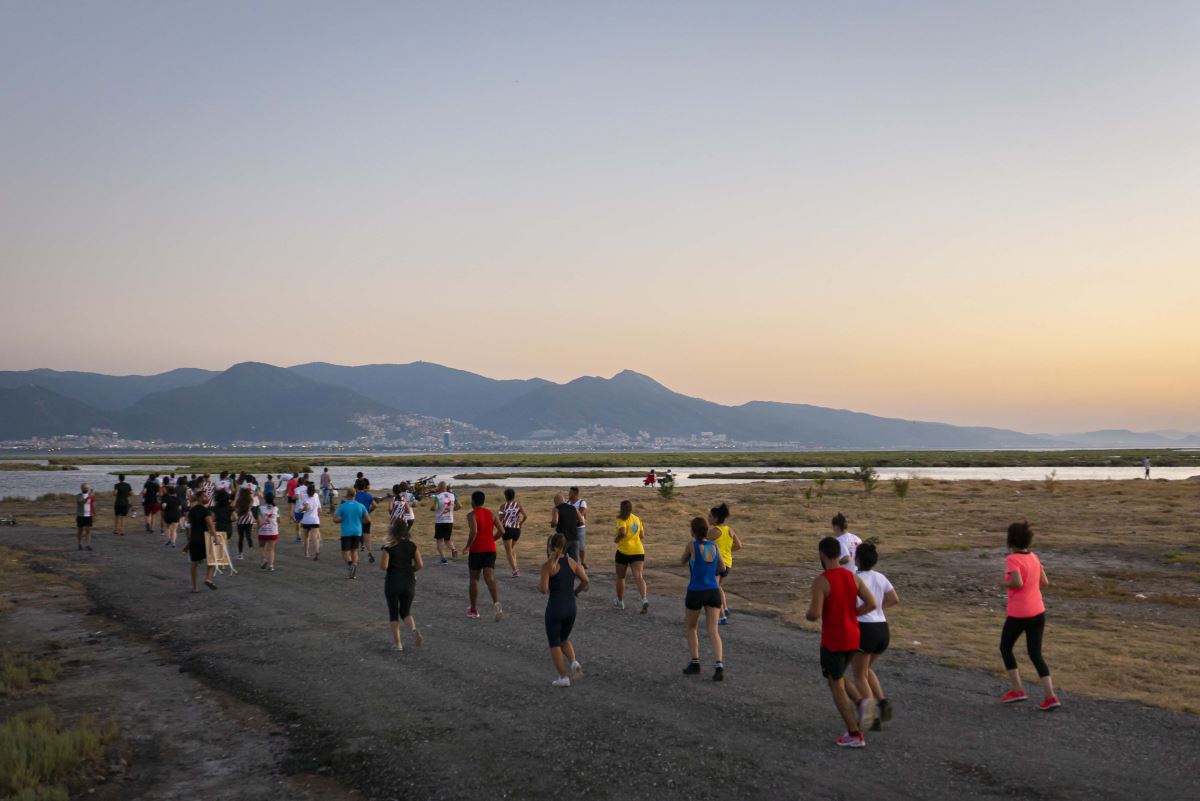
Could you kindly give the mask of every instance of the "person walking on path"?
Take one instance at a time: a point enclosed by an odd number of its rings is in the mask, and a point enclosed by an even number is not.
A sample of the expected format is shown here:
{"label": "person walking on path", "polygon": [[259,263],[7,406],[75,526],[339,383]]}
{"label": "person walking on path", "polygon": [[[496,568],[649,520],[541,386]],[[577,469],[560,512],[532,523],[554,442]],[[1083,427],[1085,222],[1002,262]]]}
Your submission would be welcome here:
{"label": "person walking on path", "polygon": [[705,517],[695,517],[691,523],[692,539],[684,551],[681,564],[689,566],[689,580],[685,597],[685,615],[686,637],[690,654],[690,662],[683,672],[686,676],[700,673],[700,659],[698,629],[699,616],[702,608],[705,614],[708,637],[714,652],[715,666],[712,681],[722,681],[724,676],[723,643],[719,633],[718,620],[721,604],[717,575],[722,568],[720,553],[715,543],[708,540],[709,526]]}
{"label": "person walking on path", "polygon": [[375,510],[377,503],[370,489],[370,482],[364,476],[355,497],[358,503],[364,507],[366,514],[362,520],[361,531],[360,551],[365,550],[369,563],[374,563],[375,559],[371,544],[371,532],[372,524],[371,513]]}
{"label": "person walking on path", "polygon": [[817,546],[823,572],[815,578],[812,586],[810,606],[806,613],[806,619],[812,622],[821,621],[820,662],[823,675],[828,682],[835,705],[847,728],[845,733],[834,742],[839,747],[864,747],[866,742],[857,719],[855,705],[847,691],[845,673],[860,645],[858,618],[876,608],[876,601],[863,581],[841,563],[842,547],[834,537],[824,537]]}
{"label": "person walking on path", "polygon": [[83,483],[79,493],[75,496],[76,510],[77,550],[93,551],[91,540],[95,514],[95,495],[88,483]]}
{"label": "person walking on path", "polygon": [[322,500],[330,513],[334,512],[334,496],[332,475],[331,477],[328,467],[324,467],[320,479],[320,492]]}
{"label": "person walking on path", "polygon": [[165,483],[162,507],[162,515],[166,530],[164,547],[175,548],[180,521],[186,510],[185,499],[180,498],[180,491],[177,485]]}
{"label": "person walking on path", "polygon": [[884,610],[898,605],[900,600],[892,584],[884,574],[875,570],[878,559],[877,545],[869,541],[859,546],[856,552],[857,574],[876,600],[876,608],[858,617],[860,636],[859,652],[852,657],[854,680],[860,696],[858,715],[860,725],[867,726],[873,731],[882,729],[881,723],[891,720],[892,708],[873,668],[876,661],[889,647],[890,633]]}
{"label": "person walking on path", "polygon": [[[578,680],[583,676],[583,670],[570,639],[577,613],[576,595],[587,590],[588,580],[585,568],[565,553],[566,542],[564,536],[556,532],[550,540],[551,554],[541,568],[539,591],[547,596],[547,604],[544,616],[547,638],[554,666],[558,676],[551,684],[556,687],[570,687],[572,678]],[[580,583],[576,589],[575,582],[577,577]]]}
{"label": "person walking on path", "polygon": [[1149,456],[1145,456],[1142,461],[1144,472],[1144,478],[1149,481],[1151,472],[1151,461]]}
{"label": "person walking on path", "polygon": [[1042,592],[1049,584],[1045,570],[1037,556],[1030,549],[1034,534],[1027,522],[1015,522],[1008,527],[1007,544],[1010,551],[1005,561],[1004,586],[1008,594],[1007,615],[1001,634],[1000,652],[1011,683],[1011,689],[1000,699],[1005,705],[1027,700],[1013,651],[1017,640],[1024,633],[1028,654],[1042,683],[1044,698],[1038,709],[1046,712],[1059,708],[1061,704],[1054,691],[1050,671],[1042,655],[1042,645],[1045,626],[1045,609]]}
{"label": "person walking on path", "polygon": [[[578,535],[579,524],[578,511],[572,504],[567,502],[562,494],[554,494],[553,502],[554,506],[549,526],[557,533],[563,534],[566,544],[566,553],[574,559],[580,562]],[[547,544],[547,556],[551,551],[548,539]]]}
{"label": "person walking on path", "polygon": [[576,510],[578,520],[577,525],[576,539],[578,544],[578,561],[586,568],[586,522],[588,506],[587,501],[582,499],[579,487],[571,486],[568,493],[568,501]]}
{"label": "person walking on path", "polygon": [[367,510],[356,498],[356,494],[353,489],[348,489],[345,494],[345,498],[334,513],[334,522],[340,524],[341,552],[347,566],[349,579],[356,579],[359,556]]}
{"label": "person walking on path", "polygon": [[435,512],[435,542],[441,565],[448,564],[443,545],[448,546],[452,559],[457,559],[459,553],[452,542],[454,522],[454,512],[461,508],[454,493],[450,491],[445,481],[440,481],[437,486],[437,491],[434,496],[431,510]]}
{"label": "person walking on path", "polygon": [[467,612],[468,617],[475,619],[480,617],[477,606],[478,596],[478,583],[481,575],[489,591],[493,604],[494,618],[497,623],[503,618],[498,586],[495,580],[496,541],[502,538],[504,532],[499,520],[485,505],[486,497],[482,491],[476,490],[471,497],[472,509],[468,516],[469,533],[466,548],[468,554],[470,607]]}
{"label": "person walking on path", "polygon": [[304,533],[304,546],[306,559],[311,551],[313,560],[318,562],[321,543],[320,518],[321,503],[316,495],[315,486],[310,482],[303,493],[297,487],[297,514],[300,518],[299,523]]}
{"label": "person walking on path", "polygon": [[423,562],[417,546],[411,539],[411,532],[401,519],[391,524],[381,549],[380,566],[385,573],[385,594],[389,615],[389,624],[393,638],[393,650],[402,652],[401,621],[412,633],[414,645],[419,646],[423,644],[423,636],[417,628],[411,609],[415,594],[415,573],[423,568]]}
{"label": "person walking on path", "polygon": [[274,566],[279,530],[279,510],[275,503],[275,496],[269,493],[264,496],[258,508],[258,521],[259,527],[258,536],[261,564],[259,569],[274,573]]}
{"label": "person walking on path", "polygon": [[504,530],[502,540],[512,577],[517,578],[520,574],[517,553],[517,544],[520,538],[522,528],[527,516],[521,504],[516,499],[515,489],[507,488],[504,492],[505,503],[499,508],[499,514]]}
{"label": "person walking on path", "polygon": [[[188,513],[189,525],[188,551],[190,564],[190,573],[193,593],[199,593],[198,574],[199,562],[207,562],[207,545],[209,540],[219,536],[214,521],[213,511],[208,506],[206,494],[199,492],[193,496],[193,504]],[[216,569],[214,564],[207,563],[204,584],[211,590],[216,590],[217,586],[214,581]]]}
{"label": "person walking on path", "polygon": [[162,529],[160,512],[161,508],[160,499],[161,488],[157,479],[157,474],[150,474],[144,484],[141,492],[145,527],[147,532],[152,532],[154,523],[159,522],[160,534]]}
{"label": "person walking on path", "polygon": [[644,565],[645,557],[644,540],[645,530],[641,519],[633,513],[633,503],[629,500],[623,500],[620,505],[614,540],[617,546],[614,558],[616,574],[614,608],[621,610],[625,609],[624,600],[626,573],[631,571],[638,588],[641,613],[646,615],[649,605],[647,584],[644,575]]}
{"label": "person walking on path", "polygon": [[127,482],[125,474],[118,474],[118,481],[114,486],[114,528],[113,533],[119,536],[124,536],[127,522],[131,507],[132,486]]}
{"label": "person walking on path", "polygon": [[732,570],[733,564],[733,552],[742,548],[742,542],[734,530],[727,523],[730,512],[727,503],[723,503],[710,509],[709,520],[711,528],[710,535],[716,543],[721,554],[724,567],[718,576],[722,601],[722,608],[719,625],[727,625],[730,610],[724,584]]}

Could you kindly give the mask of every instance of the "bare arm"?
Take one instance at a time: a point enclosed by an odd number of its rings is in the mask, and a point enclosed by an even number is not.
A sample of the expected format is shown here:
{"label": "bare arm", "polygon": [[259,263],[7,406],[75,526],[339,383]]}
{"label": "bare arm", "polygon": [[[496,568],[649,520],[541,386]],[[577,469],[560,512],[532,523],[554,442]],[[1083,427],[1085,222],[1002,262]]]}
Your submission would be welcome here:
{"label": "bare arm", "polygon": [[477,534],[476,527],[476,520],[474,514],[468,514],[468,521],[469,535],[464,549],[469,551],[471,545]]}
{"label": "bare arm", "polygon": [[900,600],[896,591],[893,589],[885,593],[882,608],[885,610],[900,604]]}
{"label": "bare arm", "polygon": [[863,602],[857,606],[856,613],[860,617],[876,609],[878,605],[873,595],[869,589],[861,579],[855,576],[856,585],[858,590],[858,596]]}
{"label": "bare arm", "polygon": [[522,528],[527,518],[526,512],[520,504],[518,504],[518,513],[517,529]]}
{"label": "bare arm", "polygon": [[550,572],[552,568],[552,562],[549,560],[541,566],[538,589],[541,594],[547,594],[549,590],[549,586]]}
{"label": "bare arm", "polygon": [[380,569],[386,572],[390,561],[390,555],[387,548],[381,549],[380,565]]}
{"label": "bare arm", "polygon": [[493,523],[495,531],[493,538],[495,540],[501,540],[504,534],[504,529],[500,517],[496,516],[493,516]]}
{"label": "bare arm", "polygon": [[815,622],[821,619],[824,601],[828,590],[828,582],[823,576],[819,576],[813,581],[810,606],[805,615],[806,620]]}
{"label": "bare arm", "polygon": [[1002,584],[1005,588],[1018,589],[1024,586],[1023,579],[1019,570],[1014,569],[1009,572],[1007,579]]}
{"label": "bare arm", "polygon": [[690,542],[685,548],[680,564],[684,565],[688,564],[691,559],[692,551]]}
{"label": "bare arm", "polygon": [[1042,566],[1039,581],[1039,585],[1041,588],[1045,588],[1049,586],[1048,577],[1044,568]]}
{"label": "bare arm", "polygon": [[552,512],[552,515],[549,524],[551,528],[557,528],[559,516],[559,512],[556,506]]}
{"label": "bare arm", "polygon": [[414,571],[419,571],[423,569],[423,561],[420,552],[418,548],[414,546]]}
{"label": "bare arm", "polygon": [[731,537],[733,541],[732,550],[735,551],[739,550],[743,548],[742,542],[736,533],[734,529],[730,528],[729,531]]}
{"label": "bare arm", "polygon": [[588,590],[589,584],[589,580],[585,568],[574,560],[569,558],[569,564],[571,568],[580,582],[576,588],[575,593],[577,595]]}

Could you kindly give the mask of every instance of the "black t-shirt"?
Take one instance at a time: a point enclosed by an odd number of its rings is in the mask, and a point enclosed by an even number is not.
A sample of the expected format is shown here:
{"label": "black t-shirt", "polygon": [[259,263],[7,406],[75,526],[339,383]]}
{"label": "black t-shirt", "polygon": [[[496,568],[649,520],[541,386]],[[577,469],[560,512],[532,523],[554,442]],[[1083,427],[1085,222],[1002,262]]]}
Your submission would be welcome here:
{"label": "black t-shirt", "polygon": [[118,503],[127,504],[132,493],[132,486],[126,482],[122,481],[114,485],[115,497],[115,501]]}
{"label": "black t-shirt", "polygon": [[216,528],[220,531],[227,532],[232,529],[233,506],[227,505],[214,506],[212,510],[215,516],[215,522]]}
{"label": "black t-shirt", "polygon": [[192,506],[188,513],[188,519],[190,528],[189,535],[189,543],[198,544],[202,544],[207,533],[208,529],[208,518],[212,515],[212,511],[208,508],[202,505]]}
{"label": "black t-shirt", "polygon": [[172,494],[168,494],[163,497],[164,512],[168,515],[177,519],[179,515],[181,506],[178,495]]}
{"label": "black t-shirt", "polygon": [[144,495],[144,503],[157,503],[160,489],[160,485],[156,481],[147,480],[144,485],[145,494]]}
{"label": "black t-shirt", "polygon": [[569,503],[565,502],[557,506],[558,516],[558,522],[556,528],[556,532],[564,535],[568,542],[573,542],[578,540],[577,530],[579,523],[578,513],[575,507]]}
{"label": "black t-shirt", "polygon": [[395,545],[384,548],[389,556],[387,575],[387,583],[394,583],[402,586],[411,585],[415,582],[415,555],[418,547],[410,540],[401,540]]}

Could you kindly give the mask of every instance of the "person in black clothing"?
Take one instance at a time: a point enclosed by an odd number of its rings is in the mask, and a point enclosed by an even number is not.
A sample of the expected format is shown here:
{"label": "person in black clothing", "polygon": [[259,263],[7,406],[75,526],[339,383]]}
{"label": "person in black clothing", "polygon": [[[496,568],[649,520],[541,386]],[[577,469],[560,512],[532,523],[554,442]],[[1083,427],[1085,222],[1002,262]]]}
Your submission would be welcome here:
{"label": "person in black clothing", "polygon": [[411,612],[411,607],[415,593],[415,572],[424,568],[419,549],[411,539],[408,527],[403,520],[397,520],[391,525],[381,553],[380,566],[385,572],[385,595],[389,612],[389,623],[394,641],[393,650],[402,652],[401,631],[401,620],[412,632],[415,645],[420,646],[423,642],[423,636],[417,628]]}
{"label": "person in black clothing", "polygon": [[[193,593],[200,592],[197,580],[199,563],[206,560],[206,538],[213,537],[217,534],[213,519],[213,512],[207,507],[207,496],[201,491],[194,495],[193,504],[188,513],[189,527],[188,549]],[[214,583],[215,565],[207,564],[204,584],[211,590],[216,590],[218,586]]]}
{"label": "person in black clothing", "polygon": [[176,541],[178,528],[182,515],[182,503],[175,485],[169,483],[164,487],[163,506],[162,512],[164,524],[166,525],[166,540],[163,547],[176,547]]}
{"label": "person in black clothing", "polygon": [[[582,669],[569,638],[576,618],[576,595],[588,588],[588,577],[583,566],[565,554],[566,540],[562,533],[555,533],[550,540],[551,554],[541,568],[539,591],[548,596],[545,614],[545,625],[549,646],[558,678],[551,683],[557,687],[570,687],[572,677],[578,679],[582,677]],[[576,577],[580,583],[575,587]]]}
{"label": "person in black clothing", "polygon": [[216,530],[224,534],[228,540],[232,538],[233,530],[233,508],[230,495],[227,491],[218,488],[214,497],[215,501],[212,510],[214,514]]}
{"label": "person in black clothing", "polygon": [[[577,509],[565,500],[564,496],[560,493],[555,495],[553,500],[555,505],[551,518],[550,525],[556,533],[563,535],[565,542],[565,553],[575,560],[579,560],[579,547],[578,536],[579,518]],[[547,554],[551,554],[552,548],[551,541],[547,541]]]}
{"label": "person in black clothing", "polygon": [[150,474],[144,483],[142,493],[143,511],[144,511],[146,531],[151,533],[156,519],[159,525],[159,533],[163,533],[162,528],[160,493],[160,487],[157,474]]}
{"label": "person in black clothing", "polygon": [[124,537],[126,523],[131,507],[132,486],[126,482],[125,474],[119,474],[117,482],[114,486],[114,534]]}

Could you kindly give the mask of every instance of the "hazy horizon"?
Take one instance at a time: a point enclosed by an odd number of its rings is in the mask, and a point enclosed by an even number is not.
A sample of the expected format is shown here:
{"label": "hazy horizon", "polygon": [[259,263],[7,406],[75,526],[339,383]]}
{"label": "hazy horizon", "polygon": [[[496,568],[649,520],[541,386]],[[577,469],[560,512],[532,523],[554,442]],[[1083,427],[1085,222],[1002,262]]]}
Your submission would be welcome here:
{"label": "hazy horizon", "polygon": [[1052,433],[1111,428],[1200,430],[1200,102],[1200,4],[1184,2],[920,3],[454,4],[263,2],[8,3],[0,7],[0,183],[2,368],[150,374],[186,365],[219,370],[239,361],[365,363],[429,361],[498,378],[568,379],[633,369],[687,394],[729,404],[767,399],[852,409],[886,416]]}

